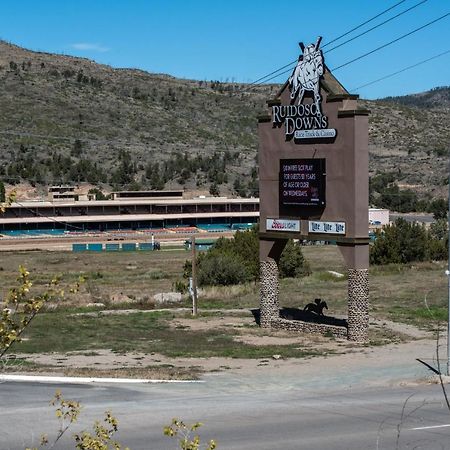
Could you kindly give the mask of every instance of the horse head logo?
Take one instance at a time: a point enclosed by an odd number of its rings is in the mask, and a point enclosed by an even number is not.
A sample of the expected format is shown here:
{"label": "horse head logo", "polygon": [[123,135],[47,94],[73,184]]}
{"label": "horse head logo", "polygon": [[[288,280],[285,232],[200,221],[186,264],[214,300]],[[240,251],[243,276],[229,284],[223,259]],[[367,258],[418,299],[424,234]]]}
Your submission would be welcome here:
{"label": "horse head logo", "polygon": [[298,95],[298,104],[301,104],[306,91],[312,91],[314,96],[314,103],[315,103],[318,115],[322,115],[320,106],[321,100],[319,89],[319,81],[324,72],[323,57],[322,52],[319,48],[322,37],[318,37],[316,44],[311,44],[305,47],[303,43],[298,43],[301,49],[303,54],[299,56],[298,62],[292,74],[289,78],[289,87],[291,92],[290,96],[292,100]]}

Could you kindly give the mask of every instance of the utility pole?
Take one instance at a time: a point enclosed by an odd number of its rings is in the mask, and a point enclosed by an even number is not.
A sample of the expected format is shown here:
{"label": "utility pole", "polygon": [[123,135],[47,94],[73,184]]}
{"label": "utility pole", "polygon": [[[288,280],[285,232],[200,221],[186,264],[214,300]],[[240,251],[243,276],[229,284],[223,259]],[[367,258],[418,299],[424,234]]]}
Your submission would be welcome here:
{"label": "utility pole", "polygon": [[192,252],[192,314],[195,318],[197,315],[197,284],[196,261],[196,247],[195,236],[192,236],[191,240]]}
{"label": "utility pole", "polygon": [[[447,224],[448,228],[448,265],[446,273],[448,281],[448,312],[447,335],[447,365],[446,363],[447,373],[446,371],[447,376],[450,376],[450,158],[449,161],[449,173],[448,178],[449,182],[448,199]],[[450,156],[450,147],[449,149],[449,158]]]}

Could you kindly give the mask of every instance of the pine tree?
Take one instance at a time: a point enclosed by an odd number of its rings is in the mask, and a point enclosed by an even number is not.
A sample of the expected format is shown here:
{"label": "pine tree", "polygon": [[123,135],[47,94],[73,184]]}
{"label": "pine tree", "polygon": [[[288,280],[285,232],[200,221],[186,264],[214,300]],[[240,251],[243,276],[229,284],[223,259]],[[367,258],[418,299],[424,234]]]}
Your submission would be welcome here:
{"label": "pine tree", "polygon": [[5,189],[4,184],[1,180],[0,182],[0,202],[5,202],[6,199],[5,194]]}

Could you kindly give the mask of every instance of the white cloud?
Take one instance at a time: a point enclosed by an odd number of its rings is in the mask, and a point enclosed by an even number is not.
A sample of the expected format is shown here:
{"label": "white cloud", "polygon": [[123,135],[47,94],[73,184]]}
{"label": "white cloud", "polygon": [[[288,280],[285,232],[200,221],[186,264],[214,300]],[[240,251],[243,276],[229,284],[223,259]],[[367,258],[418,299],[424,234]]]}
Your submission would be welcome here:
{"label": "white cloud", "polygon": [[110,49],[100,44],[94,43],[75,43],[70,45],[73,48],[77,50],[87,51],[102,52],[108,52]]}

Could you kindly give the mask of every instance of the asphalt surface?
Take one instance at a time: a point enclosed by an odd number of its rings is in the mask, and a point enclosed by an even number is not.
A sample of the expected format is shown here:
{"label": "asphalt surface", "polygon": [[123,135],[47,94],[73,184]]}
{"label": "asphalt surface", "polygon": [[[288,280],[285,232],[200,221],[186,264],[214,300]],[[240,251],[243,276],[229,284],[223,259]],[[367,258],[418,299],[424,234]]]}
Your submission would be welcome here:
{"label": "asphalt surface", "polygon": [[430,224],[435,222],[435,220],[432,214],[424,214],[404,213],[390,213],[390,221],[394,221],[398,218],[402,218],[406,220],[408,222],[415,222],[427,224]]}
{"label": "asphalt surface", "polygon": [[[296,378],[294,373],[288,377],[266,376],[263,371],[259,376],[245,376],[229,373],[212,374],[205,377],[205,383],[184,385],[65,385],[5,382],[0,385],[0,450],[15,450],[38,445],[40,435],[45,432],[54,437],[59,426],[49,401],[59,387],[66,398],[76,399],[84,405],[80,419],[57,445],[55,449],[74,449],[72,434],[91,427],[94,421],[102,418],[104,411],[111,409],[120,422],[117,440],[135,450],[154,449],[175,449],[177,444],[163,435],[162,429],[175,416],[189,423],[201,421],[205,424],[199,431],[202,440],[217,439],[219,449],[306,449],[311,450],[334,449],[338,450],[389,449],[450,449],[450,414],[446,407],[440,385],[417,384],[413,383],[365,387],[361,380],[354,385],[348,383],[349,379],[343,379],[340,387],[339,380],[324,373],[322,383]],[[378,374],[374,373],[369,378],[376,379]]]}

